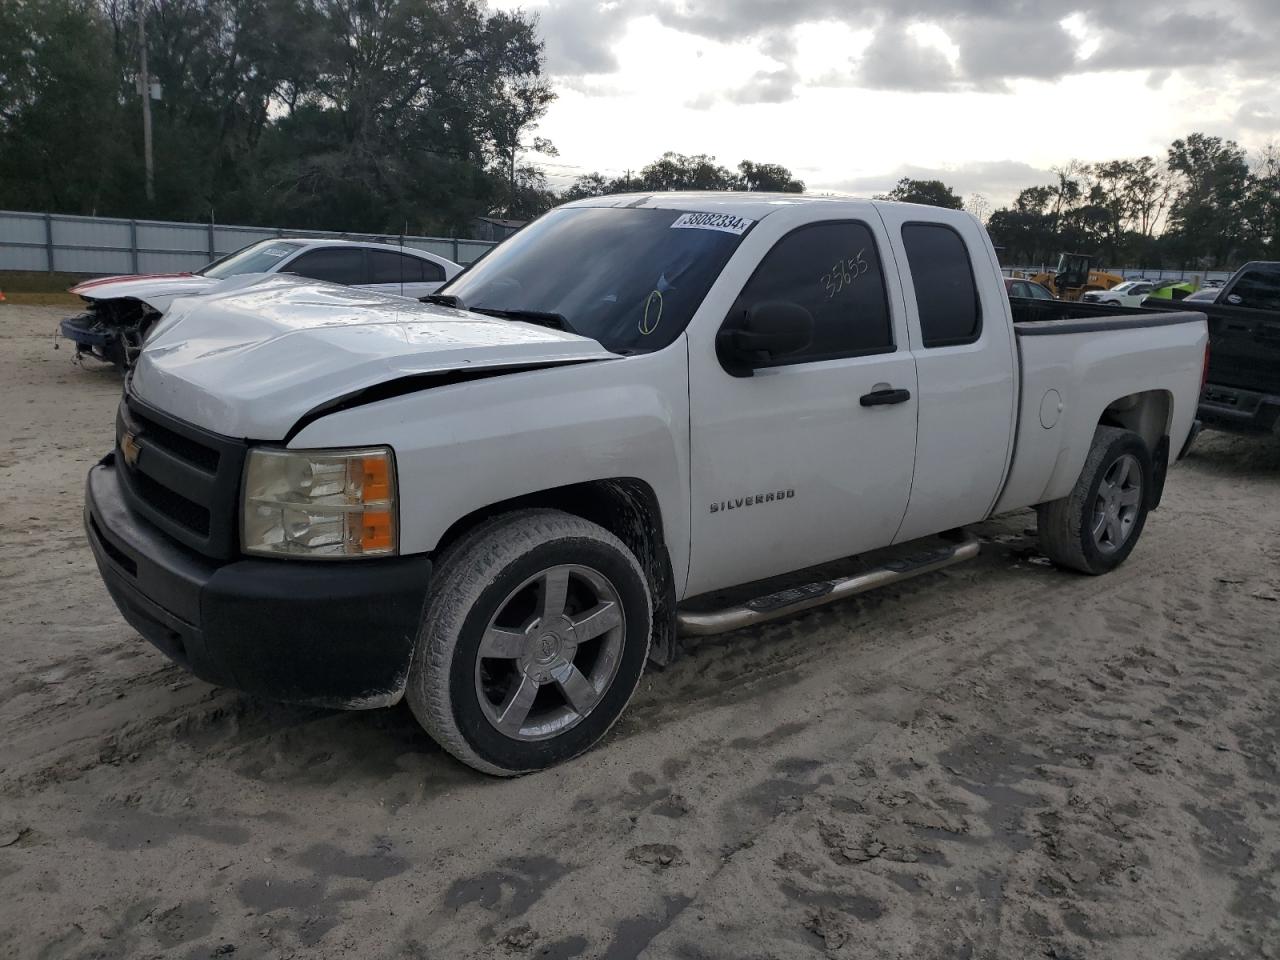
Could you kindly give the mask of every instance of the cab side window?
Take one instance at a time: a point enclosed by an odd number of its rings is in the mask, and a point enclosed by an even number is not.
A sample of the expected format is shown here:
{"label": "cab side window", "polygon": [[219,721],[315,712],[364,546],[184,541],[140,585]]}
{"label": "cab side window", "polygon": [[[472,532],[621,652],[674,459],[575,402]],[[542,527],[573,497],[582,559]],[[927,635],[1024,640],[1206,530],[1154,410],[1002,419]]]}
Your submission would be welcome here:
{"label": "cab side window", "polygon": [[981,333],[981,308],[968,250],[962,238],[954,229],[941,224],[911,223],[903,226],[902,237],[912,276],[924,346],[930,348],[964,344],[976,341]]}
{"label": "cab side window", "polygon": [[814,318],[813,338],[808,348],[779,358],[770,365],[779,366],[895,351],[883,270],[873,234],[865,224],[853,220],[806,225],[786,235],[766,254],[732,308],[729,319],[731,325],[755,304],[779,300],[804,307]]}
{"label": "cab side window", "polygon": [[284,272],[312,279],[348,285],[368,283],[364,248],[322,247],[303,254],[287,265]]}

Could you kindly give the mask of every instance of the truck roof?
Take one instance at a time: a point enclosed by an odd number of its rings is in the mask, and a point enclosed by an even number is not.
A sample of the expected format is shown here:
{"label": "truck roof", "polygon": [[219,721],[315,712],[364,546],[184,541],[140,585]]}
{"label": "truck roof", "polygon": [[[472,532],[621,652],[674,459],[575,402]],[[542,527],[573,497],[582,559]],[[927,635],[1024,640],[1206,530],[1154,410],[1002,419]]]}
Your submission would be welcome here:
{"label": "truck roof", "polygon": [[669,209],[701,213],[722,213],[759,220],[781,209],[805,205],[837,205],[853,203],[870,203],[879,206],[914,207],[930,211],[929,219],[945,220],[952,217],[969,217],[967,213],[938,207],[879,200],[845,195],[818,195],[787,193],[710,191],[668,191],[659,192],[619,194],[586,198],[565,204],[564,208],[601,207],[630,207],[650,209]]}

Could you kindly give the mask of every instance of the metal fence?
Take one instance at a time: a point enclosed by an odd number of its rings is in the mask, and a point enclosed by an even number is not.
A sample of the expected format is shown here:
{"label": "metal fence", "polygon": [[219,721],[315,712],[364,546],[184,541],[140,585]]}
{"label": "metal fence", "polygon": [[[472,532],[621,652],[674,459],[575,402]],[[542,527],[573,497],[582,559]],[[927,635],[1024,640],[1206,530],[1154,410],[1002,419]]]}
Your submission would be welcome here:
{"label": "metal fence", "polygon": [[283,237],[328,238],[383,242],[425,250],[465,265],[475,261],[496,244],[488,241],[452,238],[365,234],[79,216],[21,212],[0,211],[0,270],[111,274],[156,273],[195,271],[213,259],[259,240]]}

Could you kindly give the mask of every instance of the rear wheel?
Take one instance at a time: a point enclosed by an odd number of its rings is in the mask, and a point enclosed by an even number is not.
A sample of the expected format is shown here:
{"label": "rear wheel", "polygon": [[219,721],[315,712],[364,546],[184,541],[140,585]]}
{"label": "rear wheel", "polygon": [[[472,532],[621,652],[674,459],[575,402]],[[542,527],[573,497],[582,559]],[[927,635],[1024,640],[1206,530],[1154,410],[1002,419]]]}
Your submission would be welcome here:
{"label": "rear wheel", "polygon": [[443,555],[419,636],[406,695],[417,719],[439,744],[461,761],[490,774],[509,775],[541,769],[576,756],[598,741],[620,716],[638,684],[648,652],[652,613],[648,584],[634,555],[608,531],[579,517],[551,510],[532,510],[503,515],[469,533]]}
{"label": "rear wheel", "polygon": [[1068,496],[1037,507],[1040,544],[1046,555],[1058,565],[1095,575],[1108,572],[1124,561],[1133,550],[1145,524],[1152,490],[1154,474],[1151,455],[1141,437],[1131,431],[1109,426],[1099,426],[1087,459],[1075,486]]}

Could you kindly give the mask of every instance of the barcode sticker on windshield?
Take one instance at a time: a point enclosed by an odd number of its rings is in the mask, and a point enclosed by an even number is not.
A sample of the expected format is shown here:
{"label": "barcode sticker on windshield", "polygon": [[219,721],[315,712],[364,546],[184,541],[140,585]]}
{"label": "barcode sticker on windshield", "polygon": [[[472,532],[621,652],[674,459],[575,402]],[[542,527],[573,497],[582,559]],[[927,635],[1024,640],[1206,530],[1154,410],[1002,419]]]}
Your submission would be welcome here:
{"label": "barcode sticker on windshield", "polygon": [[755,221],[750,219],[729,214],[709,213],[686,213],[671,224],[671,229],[698,229],[715,230],[741,236]]}

